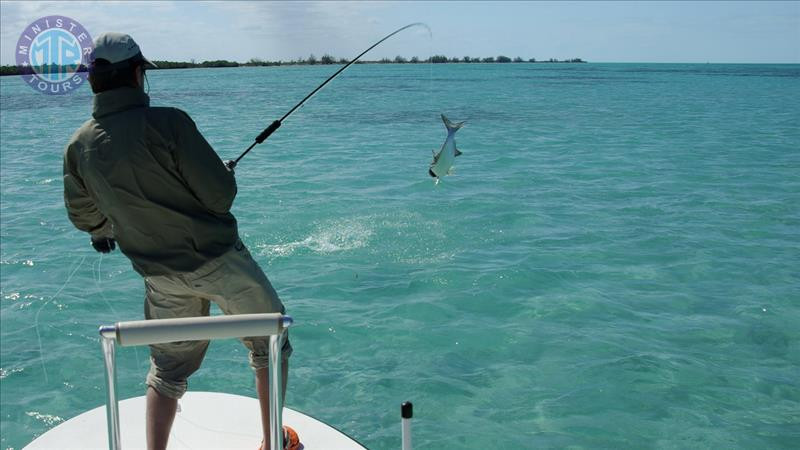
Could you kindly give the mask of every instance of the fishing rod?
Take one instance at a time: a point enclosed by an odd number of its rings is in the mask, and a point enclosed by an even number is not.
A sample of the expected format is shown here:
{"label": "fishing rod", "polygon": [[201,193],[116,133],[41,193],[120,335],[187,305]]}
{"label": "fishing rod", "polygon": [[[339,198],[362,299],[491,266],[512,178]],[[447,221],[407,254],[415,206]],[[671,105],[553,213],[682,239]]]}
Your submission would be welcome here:
{"label": "fishing rod", "polygon": [[418,26],[424,26],[430,33],[430,29],[423,23],[413,23],[400,28],[386,36],[365,50],[337,71],[315,89],[299,102],[282,117],[274,121],[257,136],[252,144],[237,158],[226,162],[226,165],[230,171],[237,165],[240,160],[258,144],[260,144],[264,141],[275,131],[281,126],[282,122],[286,119],[322,88],[346,69],[357,61],[361,57],[372,49],[391,37],[400,32],[411,27]]}

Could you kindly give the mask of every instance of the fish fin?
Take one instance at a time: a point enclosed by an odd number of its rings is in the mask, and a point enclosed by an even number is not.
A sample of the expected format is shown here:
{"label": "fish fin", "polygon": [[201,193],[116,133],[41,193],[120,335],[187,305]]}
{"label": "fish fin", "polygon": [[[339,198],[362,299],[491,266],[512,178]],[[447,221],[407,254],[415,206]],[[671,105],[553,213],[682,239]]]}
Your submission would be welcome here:
{"label": "fish fin", "polygon": [[462,155],[462,152],[460,151],[456,148],[455,151],[455,155],[456,157]]}
{"label": "fish fin", "polygon": [[434,152],[432,165],[435,165],[438,161],[441,155],[441,153],[437,154]]}
{"label": "fish fin", "polygon": [[451,122],[444,114],[441,114],[441,117],[448,131],[448,132],[453,131],[455,131],[459,129],[463,126],[465,122],[461,122],[455,123]]}

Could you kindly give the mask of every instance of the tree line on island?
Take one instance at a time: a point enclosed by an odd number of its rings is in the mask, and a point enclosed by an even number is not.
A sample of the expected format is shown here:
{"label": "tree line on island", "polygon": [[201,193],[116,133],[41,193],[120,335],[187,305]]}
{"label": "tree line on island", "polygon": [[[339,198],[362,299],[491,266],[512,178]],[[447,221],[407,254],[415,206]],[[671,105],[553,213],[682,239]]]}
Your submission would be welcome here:
{"label": "tree line on island", "polygon": [[[198,63],[193,59],[189,62],[154,60],[159,69],[209,68],[230,67],[277,66],[347,64],[350,60],[343,58],[339,58],[326,54],[318,58],[312,53],[308,58],[284,61],[283,60],[271,61],[258,58],[253,58],[246,62],[240,63],[235,61],[219,60],[205,61]],[[422,59],[416,56],[409,58],[398,56],[394,58],[384,58],[372,61],[357,61],[356,64],[417,64],[432,63],[436,64],[451,63],[586,63],[580,58],[560,60],[552,58],[544,60],[538,60],[534,58],[524,59],[520,57],[511,58],[503,55],[495,57],[448,57],[441,54]],[[7,75],[17,75],[31,73],[30,68],[13,65],[2,65],[0,69],[0,76]],[[47,73],[67,72],[71,73],[75,71],[74,66],[68,68],[60,67],[52,64],[47,66]],[[87,69],[82,66],[77,71],[82,72]],[[37,68],[36,73],[42,73],[42,68]]]}
{"label": "tree line on island", "polygon": [[[422,59],[416,56],[409,58],[398,56],[394,58],[383,58],[379,60],[367,61],[359,60],[355,64],[408,64],[431,63],[551,63],[585,63],[581,58],[559,60],[551,58],[546,60],[539,60],[532,58],[526,60],[520,57],[511,58],[503,55],[495,57],[474,57],[466,56],[462,58],[456,57],[448,57],[441,54]],[[225,60],[205,61],[197,64],[194,60],[188,62],[153,61],[161,68],[225,67],[254,66],[308,65],[317,65],[346,64],[350,61],[344,58],[339,58],[326,54],[318,58],[312,53],[308,58],[284,61],[271,61],[258,58],[253,58],[244,63],[233,62]]]}

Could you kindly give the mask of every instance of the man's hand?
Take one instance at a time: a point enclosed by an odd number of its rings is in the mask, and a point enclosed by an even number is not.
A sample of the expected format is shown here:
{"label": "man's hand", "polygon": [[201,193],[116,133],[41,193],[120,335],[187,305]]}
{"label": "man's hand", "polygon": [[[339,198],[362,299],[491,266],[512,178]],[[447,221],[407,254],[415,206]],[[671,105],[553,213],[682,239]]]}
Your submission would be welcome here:
{"label": "man's hand", "polygon": [[228,171],[233,173],[236,165],[236,161],[234,160],[228,160],[224,162],[225,167],[229,170]]}
{"label": "man's hand", "polygon": [[92,247],[98,252],[103,253],[109,253],[114,250],[115,250],[116,246],[115,240],[113,238],[99,237],[91,237],[91,243]]}

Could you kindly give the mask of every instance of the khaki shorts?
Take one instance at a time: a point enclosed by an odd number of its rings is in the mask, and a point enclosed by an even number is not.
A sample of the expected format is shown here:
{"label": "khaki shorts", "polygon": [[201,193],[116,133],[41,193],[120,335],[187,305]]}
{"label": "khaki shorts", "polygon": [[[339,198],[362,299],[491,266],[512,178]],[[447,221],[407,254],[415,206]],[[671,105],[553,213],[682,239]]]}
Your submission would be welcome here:
{"label": "khaki shorts", "polygon": [[[144,309],[146,319],[156,319],[209,316],[210,302],[215,302],[225,314],[284,313],[285,309],[273,287],[242,242],[238,241],[231,250],[205,264],[193,272],[158,276],[145,277],[146,296]],[[145,382],[161,394],[171,398],[179,398],[186,392],[189,376],[199,368],[210,341],[184,341],[174,343],[151,345],[151,367]],[[249,356],[250,364],[255,370],[268,367],[269,337],[248,337],[241,340],[250,351]],[[282,363],[285,368],[292,350],[287,336],[282,348]]]}

